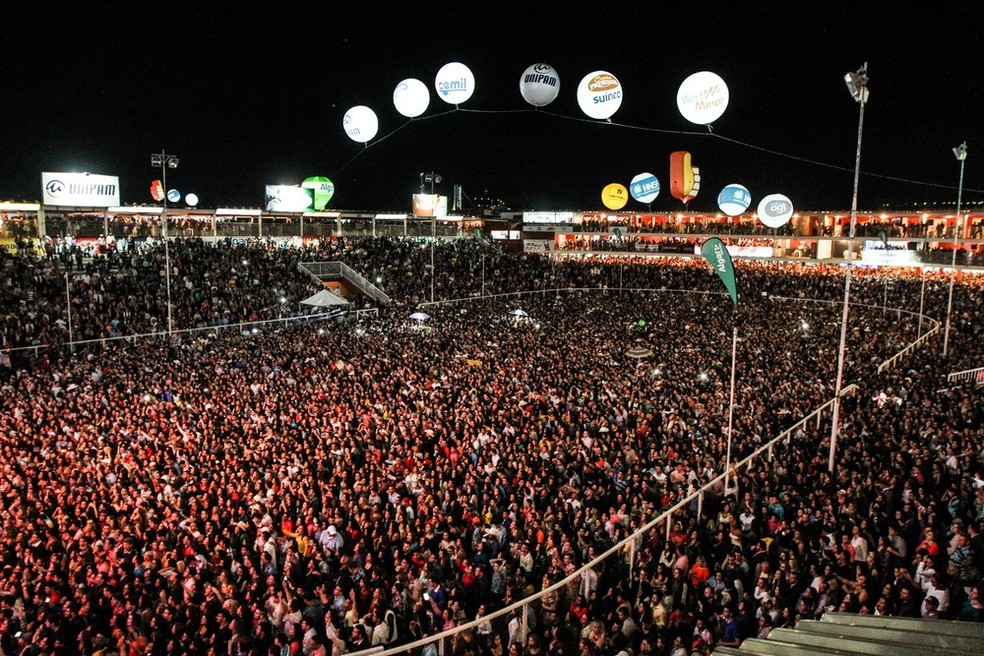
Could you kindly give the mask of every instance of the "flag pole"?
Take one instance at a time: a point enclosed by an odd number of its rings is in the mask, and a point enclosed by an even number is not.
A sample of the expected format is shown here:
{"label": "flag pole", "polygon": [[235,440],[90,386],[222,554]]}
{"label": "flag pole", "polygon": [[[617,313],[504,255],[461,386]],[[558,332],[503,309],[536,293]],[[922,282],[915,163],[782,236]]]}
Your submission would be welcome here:
{"label": "flag pole", "polygon": [[724,484],[724,495],[728,494],[730,486],[730,475],[734,404],[737,340],[737,315],[738,297],[734,266],[730,255],[723,241],[717,237],[712,237],[705,240],[700,249],[701,255],[711,266],[724,284],[733,303],[732,323],[733,327],[730,395],[728,415],[727,444]]}
{"label": "flag pole", "polygon": [[727,449],[724,485],[724,496],[728,496],[730,489],[730,478],[734,407],[735,393],[736,353],[737,347],[737,322],[736,317],[733,323],[733,338],[731,360],[731,370],[730,393],[728,420]]}

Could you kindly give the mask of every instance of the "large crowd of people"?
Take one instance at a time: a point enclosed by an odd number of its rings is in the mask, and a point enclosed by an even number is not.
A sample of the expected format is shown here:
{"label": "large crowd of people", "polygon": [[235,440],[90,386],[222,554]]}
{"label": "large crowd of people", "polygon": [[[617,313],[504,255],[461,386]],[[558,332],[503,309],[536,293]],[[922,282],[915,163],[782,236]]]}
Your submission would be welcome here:
{"label": "large crowd of people", "polygon": [[[403,239],[365,237],[286,249],[267,243],[209,245],[193,241],[81,260],[65,255],[7,257],[0,297],[3,339],[14,351],[0,390],[0,503],[4,525],[0,541],[0,648],[3,654],[340,654],[398,646],[472,622],[445,646],[459,656],[676,656],[707,653],[829,611],[984,621],[984,469],[981,389],[948,381],[945,373],[980,366],[984,281],[969,275],[956,284],[947,358],[941,357],[941,333],[882,373],[877,366],[931,329],[914,312],[945,319],[947,274],[856,269],[843,381],[859,385],[843,403],[835,471],[829,472],[830,417],[800,425],[771,455],[733,473],[731,488],[711,487],[700,504],[679,511],[568,584],[554,586],[695,491],[834,396],[844,277],[841,267],[737,262],[740,300],[735,311],[711,268],[700,259],[573,257],[565,260],[499,252],[473,240],[421,246]],[[221,327],[293,315],[314,284],[298,263],[339,259],[383,287],[394,303],[356,321],[287,321],[252,332]],[[528,611],[482,619],[546,589]],[[734,403],[729,396],[733,325],[737,327]],[[432,296],[447,303],[426,306],[426,323],[407,318]],[[169,297],[176,336],[164,338]],[[650,357],[630,358],[634,346],[650,349]]]}

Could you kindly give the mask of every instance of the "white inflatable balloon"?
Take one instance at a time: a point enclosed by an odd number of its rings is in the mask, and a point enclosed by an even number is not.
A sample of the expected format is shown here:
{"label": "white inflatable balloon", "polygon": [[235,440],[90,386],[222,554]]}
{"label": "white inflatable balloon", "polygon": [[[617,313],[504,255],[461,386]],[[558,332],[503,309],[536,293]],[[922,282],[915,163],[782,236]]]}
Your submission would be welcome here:
{"label": "white inflatable balloon", "polygon": [[707,71],[702,71],[691,75],[685,79],[679,88],[677,96],[678,109],[685,119],[693,123],[701,125],[707,125],[718,119],[726,110],[729,100],[729,91],[723,79],[715,73]]}
{"label": "white inflatable balloon", "polygon": [[577,98],[580,108],[588,117],[603,120],[610,118],[619,108],[622,102],[622,87],[615,76],[605,71],[595,71],[585,76],[577,87]]}
{"label": "white inflatable balloon", "polygon": [[395,107],[400,114],[409,118],[414,118],[423,114],[429,106],[430,95],[427,86],[420,80],[413,78],[409,78],[400,82],[395,88],[393,95],[393,102]]}
{"label": "white inflatable balloon", "polygon": [[440,69],[435,78],[435,89],[439,97],[448,104],[457,105],[464,103],[472,96],[475,88],[475,79],[470,69],[464,64],[457,62],[453,62],[445,65]]}
{"label": "white inflatable balloon", "polygon": [[343,126],[348,136],[354,141],[361,143],[366,143],[376,136],[378,129],[378,119],[374,111],[368,107],[363,105],[351,107],[346,113],[343,119]]}
{"label": "white inflatable balloon", "polygon": [[760,221],[766,226],[772,228],[778,228],[783,226],[791,219],[793,212],[793,205],[791,200],[783,194],[771,194],[763,198],[758,205],[758,216]]}
{"label": "white inflatable balloon", "polygon": [[197,195],[193,193],[188,193],[185,197],[185,202],[188,206],[193,207],[197,206],[199,199]]}
{"label": "white inflatable balloon", "polygon": [[547,64],[540,63],[529,66],[522,74],[519,85],[522,97],[530,104],[537,107],[546,106],[555,100],[559,94],[560,84],[557,72]]}

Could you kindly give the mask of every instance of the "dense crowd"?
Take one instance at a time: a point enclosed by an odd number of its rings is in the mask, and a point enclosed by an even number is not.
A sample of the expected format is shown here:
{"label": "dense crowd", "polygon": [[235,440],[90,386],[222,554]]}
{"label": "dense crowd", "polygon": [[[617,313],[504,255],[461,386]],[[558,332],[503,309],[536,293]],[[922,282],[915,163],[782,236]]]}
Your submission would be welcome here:
{"label": "dense crowd", "polygon": [[[710,489],[701,507],[687,506],[625,550],[534,603],[532,612],[483,621],[483,617],[561,581],[725,470],[728,422],[733,410],[732,464],[794,424],[833,396],[844,276],[838,267],[738,263],[740,302],[736,313],[706,262],[644,258],[557,260],[501,253],[471,241],[438,246],[436,298],[473,300],[429,307],[425,325],[406,319],[430,294],[429,251],[405,240],[362,239],[296,249],[180,241],[171,246],[173,322],[184,329],[272,318],[313,291],[298,262],[340,259],[376,282],[395,300],[393,306],[359,322],[289,323],[255,333],[228,330],[125,340],[107,338],[161,329],[166,312],[161,249],[77,261],[60,258],[14,258],[0,296],[7,344],[21,346],[68,342],[64,273],[69,271],[75,339],[106,339],[13,364],[0,392],[1,505],[0,646],[4,654],[324,654],[398,645],[475,620],[475,628],[458,634],[448,648],[468,656],[702,654],[832,610],[984,621],[982,574],[984,505],[982,395],[974,385],[946,384],[945,373],[980,365],[981,281],[969,276],[956,287],[949,358],[941,359],[941,335],[882,374],[876,366],[928,330],[897,306],[943,318],[948,278],[857,270],[844,380],[860,386],[844,403],[836,471],[827,472],[830,420],[802,425],[764,461],[734,473],[734,490]],[[735,402],[728,399],[733,325],[738,325]],[[488,295],[526,289],[534,294],[475,299],[483,288]],[[648,359],[629,358],[633,345],[654,351]]]}

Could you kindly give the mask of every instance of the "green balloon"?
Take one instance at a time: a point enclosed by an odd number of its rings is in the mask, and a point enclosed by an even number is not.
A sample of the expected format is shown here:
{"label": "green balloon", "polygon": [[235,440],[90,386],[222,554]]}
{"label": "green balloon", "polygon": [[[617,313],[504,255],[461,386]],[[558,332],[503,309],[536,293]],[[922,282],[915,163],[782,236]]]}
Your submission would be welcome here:
{"label": "green balloon", "polygon": [[643,327],[646,325],[646,321],[642,319],[641,319],[639,320],[638,321],[638,326]]}
{"label": "green balloon", "polygon": [[334,193],[334,186],[331,180],[323,176],[313,176],[305,179],[301,185],[303,189],[309,190],[313,198],[313,209],[316,211],[324,210]]}

